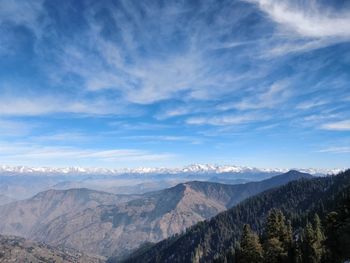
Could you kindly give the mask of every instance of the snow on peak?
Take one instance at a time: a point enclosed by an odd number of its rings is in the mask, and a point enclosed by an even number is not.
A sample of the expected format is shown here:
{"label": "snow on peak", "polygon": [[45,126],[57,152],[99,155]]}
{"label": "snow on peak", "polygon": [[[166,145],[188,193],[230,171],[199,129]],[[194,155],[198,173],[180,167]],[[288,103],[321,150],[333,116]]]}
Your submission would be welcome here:
{"label": "snow on peak", "polygon": [[[110,175],[133,174],[187,174],[191,173],[198,174],[213,173],[217,174],[228,173],[283,173],[288,171],[290,169],[266,168],[257,168],[240,166],[230,165],[197,164],[193,164],[180,168],[166,168],[162,167],[158,168],[147,167],[131,168],[118,169],[98,168],[67,167],[60,168],[48,167],[38,167],[16,166],[0,165],[0,174],[21,174],[44,175],[67,174],[65,175],[74,174],[93,174]],[[345,169],[318,169],[311,168],[307,169],[293,169],[303,172],[315,175],[336,174],[344,170]]]}

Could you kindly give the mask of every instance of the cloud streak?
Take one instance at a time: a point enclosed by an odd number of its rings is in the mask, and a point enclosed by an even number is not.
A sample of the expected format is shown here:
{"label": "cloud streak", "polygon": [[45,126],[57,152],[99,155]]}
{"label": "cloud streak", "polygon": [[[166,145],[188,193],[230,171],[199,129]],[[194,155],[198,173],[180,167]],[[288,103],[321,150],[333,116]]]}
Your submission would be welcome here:
{"label": "cloud streak", "polygon": [[3,141],[0,145],[0,154],[3,163],[36,163],[39,165],[44,165],[58,163],[63,160],[75,160],[71,163],[81,163],[88,164],[89,162],[92,164],[101,162],[109,165],[110,166],[119,166],[126,162],[128,163],[133,162],[156,162],[168,160],[175,157],[173,154],[165,153],[153,153],[145,150],[131,149],[106,149],[102,150],[94,149],[85,149],[73,147],[59,146],[45,146],[37,144],[17,143],[9,144]]}
{"label": "cloud streak", "polygon": [[248,113],[250,114],[224,114],[216,116],[202,117],[195,117],[189,118],[185,121],[189,124],[194,125],[212,125],[216,126],[237,125],[244,124],[252,122],[261,121],[265,119],[267,119],[258,114],[254,114]]}
{"label": "cloud streak", "polygon": [[327,130],[340,131],[350,131],[350,120],[345,120],[341,121],[328,123],[323,124],[321,127],[321,129]]}
{"label": "cloud streak", "polygon": [[309,1],[271,0],[247,0],[250,2],[257,4],[261,10],[268,14],[271,19],[281,25],[286,29],[292,30],[299,35],[304,37],[319,38],[329,38],[333,37],[350,39],[350,30],[349,26],[350,22],[350,13],[348,10],[344,12],[332,11],[328,8],[324,6],[321,6],[319,2],[314,0]]}
{"label": "cloud streak", "polygon": [[332,147],[323,149],[318,151],[318,152],[325,153],[350,153],[350,147],[343,146],[341,147]]}

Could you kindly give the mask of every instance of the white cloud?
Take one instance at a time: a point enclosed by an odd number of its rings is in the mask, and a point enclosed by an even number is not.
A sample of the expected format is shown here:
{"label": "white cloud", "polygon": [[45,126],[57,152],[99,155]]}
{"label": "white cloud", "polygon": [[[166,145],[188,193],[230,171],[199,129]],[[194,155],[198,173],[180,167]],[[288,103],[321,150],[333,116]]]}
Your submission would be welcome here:
{"label": "white cloud", "polygon": [[183,142],[193,144],[200,144],[202,141],[203,140],[195,137],[187,136],[162,135],[159,136],[145,135],[144,136],[140,135],[138,136],[125,136],[120,138],[124,139],[142,141],[146,142],[147,143],[157,143],[161,141],[164,142]]}
{"label": "white cloud", "polygon": [[285,55],[295,53],[300,53],[309,51],[314,50],[328,46],[339,41],[338,39],[318,39],[316,40],[307,40],[297,41],[289,40],[285,43],[283,43],[273,46],[268,50],[264,53],[262,54],[262,58],[277,57],[283,55]]}
{"label": "white cloud", "polygon": [[323,149],[318,151],[318,152],[325,153],[350,153],[350,147],[345,146],[345,147],[343,146],[341,147],[332,147]]}
{"label": "white cloud", "polygon": [[250,2],[257,3],[260,9],[270,16],[270,18],[279,24],[301,36],[305,37],[320,38],[330,38],[334,37],[343,38],[350,38],[350,10],[345,10],[348,12],[331,12],[331,10],[324,6],[320,6],[315,0],[307,1],[276,0],[246,0]]}
{"label": "white cloud", "polygon": [[0,0],[0,25],[5,22],[9,21],[18,24],[22,24],[28,27],[36,33],[36,35],[40,35],[43,21],[39,21],[39,17],[43,10],[43,0],[36,0],[32,1],[20,0],[9,1],[5,0]]}
{"label": "white cloud", "polygon": [[165,110],[157,114],[156,117],[157,119],[161,120],[170,118],[175,117],[186,115],[190,113],[191,113],[191,109],[187,107],[183,106],[184,107],[179,107]]}
{"label": "white cloud", "polygon": [[17,121],[5,119],[0,119],[0,135],[3,136],[23,136],[29,134],[31,131],[35,126],[35,125],[24,122]]}
{"label": "white cloud", "polygon": [[234,109],[243,110],[260,109],[273,108],[286,100],[290,95],[290,91],[286,88],[288,88],[289,82],[285,80],[284,81],[280,81],[273,84],[262,92],[258,93],[253,89],[251,90],[255,93],[249,95],[249,97],[244,99],[239,102],[228,103],[222,104],[217,107],[218,110],[227,110]]}
{"label": "white cloud", "polygon": [[44,135],[36,136],[31,137],[32,140],[38,142],[46,142],[44,143],[51,142],[73,142],[71,141],[78,142],[82,142],[91,141],[92,139],[96,139],[97,136],[93,135],[89,135],[78,132],[62,132],[60,133],[53,133]]}
{"label": "white cloud", "polygon": [[233,125],[237,125],[247,123],[254,121],[260,121],[266,119],[266,117],[264,118],[259,115],[250,113],[251,114],[240,114],[242,115],[229,114],[216,116],[204,117],[196,117],[188,118],[186,121],[187,124],[196,125],[213,125],[218,126]]}
{"label": "white cloud", "polygon": [[168,160],[175,157],[173,154],[165,153],[155,153],[144,150],[134,149],[83,149],[75,147],[55,146],[44,146],[39,144],[23,143],[14,143],[0,142],[0,156],[3,163],[21,163],[26,164],[28,163],[48,165],[61,161],[65,162],[65,165],[72,165],[69,163],[72,159],[72,164],[77,163],[106,163],[119,165],[125,162],[135,162],[139,164],[143,162],[148,162]]}
{"label": "white cloud", "polygon": [[328,103],[328,101],[324,100],[309,100],[311,101],[306,101],[298,104],[296,107],[298,109],[306,110],[320,106],[324,105]]}
{"label": "white cloud", "polygon": [[336,122],[328,123],[321,125],[321,129],[329,130],[342,131],[350,131],[350,120],[345,120]]}
{"label": "white cloud", "polygon": [[48,96],[38,96],[36,97],[32,96],[24,97],[12,95],[7,95],[0,97],[0,116],[33,116],[57,113],[67,113],[80,114],[95,115],[116,114],[120,114],[124,109],[119,105],[114,104],[109,101],[96,99],[92,100],[74,98],[74,100],[68,98]]}

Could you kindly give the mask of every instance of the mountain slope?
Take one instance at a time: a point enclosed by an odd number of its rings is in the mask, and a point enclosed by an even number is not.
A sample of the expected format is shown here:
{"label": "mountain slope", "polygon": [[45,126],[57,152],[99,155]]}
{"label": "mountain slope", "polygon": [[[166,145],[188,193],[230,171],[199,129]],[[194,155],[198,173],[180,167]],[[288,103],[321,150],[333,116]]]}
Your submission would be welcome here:
{"label": "mountain slope", "polygon": [[16,200],[5,195],[1,195],[0,193],[0,206],[3,205],[10,203],[15,201]]}
{"label": "mountain slope", "polygon": [[227,208],[229,208],[248,197],[252,196],[265,190],[283,185],[291,181],[296,180],[303,179],[301,178],[307,179],[314,178],[309,174],[300,172],[292,170],[285,173],[274,176],[268,179],[262,181],[256,182],[251,182],[242,184],[232,185],[228,185],[217,183],[195,182],[191,182],[187,183],[193,189],[211,197],[221,203]]}
{"label": "mountain slope", "polygon": [[[179,235],[161,242],[147,249],[141,249],[124,262],[191,262],[194,256],[198,257],[200,262],[213,262],[213,260],[221,255],[225,255],[238,239],[240,235],[243,224],[249,223],[255,231],[261,232],[263,222],[268,212],[272,208],[280,208],[288,218],[291,219],[294,226],[298,226],[304,220],[311,211],[316,211],[321,215],[333,209],[338,203],[338,198],[349,198],[350,194],[350,170],[336,176],[296,181],[288,184],[279,188],[273,189],[254,197],[250,198],[229,210],[220,214],[208,221],[199,223],[187,230],[185,234]],[[109,262],[117,262],[112,257]]]}
{"label": "mountain slope", "polygon": [[71,212],[55,218],[45,224],[42,224],[31,233],[31,237],[54,245],[61,245],[102,255],[110,255],[123,256],[145,242],[157,242],[170,236],[181,232],[198,222],[212,217],[244,199],[267,189],[281,185],[295,179],[312,177],[310,175],[297,172],[290,172],[260,182],[237,185],[225,185],[216,183],[200,182],[189,182],[167,189],[142,195],[141,197],[124,203],[113,205],[101,205],[92,209],[87,209],[76,212]]}
{"label": "mountain slope", "polygon": [[69,190],[50,190],[40,193],[29,199],[15,202],[6,205],[0,206],[0,233],[4,234],[30,237],[36,230],[38,228],[53,219],[64,214],[75,213],[82,210],[104,204],[113,204],[128,201],[135,197],[131,196],[117,195],[86,189],[71,189]]}
{"label": "mountain slope", "polygon": [[105,261],[101,258],[99,258],[88,256],[76,251],[65,249],[61,249],[46,245],[42,243],[38,243],[26,240],[23,238],[12,236],[4,236],[0,235],[0,262],[4,263],[21,262],[28,262],[45,263],[49,262],[64,263],[101,263]]}

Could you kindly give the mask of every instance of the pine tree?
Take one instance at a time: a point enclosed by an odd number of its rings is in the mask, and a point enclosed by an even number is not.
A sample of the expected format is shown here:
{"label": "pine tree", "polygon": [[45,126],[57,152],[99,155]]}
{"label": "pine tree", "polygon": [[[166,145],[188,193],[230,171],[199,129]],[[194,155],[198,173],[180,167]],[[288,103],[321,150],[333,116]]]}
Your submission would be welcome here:
{"label": "pine tree", "polygon": [[291,235],[291,226],[289,230],[285,223],[285,218],[282,212],[276,209],[272,209],[269,214],[266,220],[265,229],[264,255],[265,261],[271,263],[287,262],[288,258],[288,252],[290,248],[292,238]]}
{"label": "pine tree", "polygon": [[303,262],[308,263],[315,263],[318,261],[316,261],[314,245],[315,240],[314,239],[315,236],[313,228],[310,222],[307,222],[305,229],[303,231],[302,251],[303,258]]}
{"label": "pine tree", "polygon": [[309,222],[308,222],[304,231],[303,250],[303,256],[304,262],[311,263],[317,263],[321,262],[322,258],[324,255],[325,250],[324,249],[323,243],[325,238],[322,229],[321,222],[319,217],[316,213],[314,216],[314,221],[312,226]]}
{"label": "pine tree", "polygon": [[280,210],[275,209],[271,209],[273,210],[270,210],[269,214],[266,220],[265,229],[265,237],[266,239],[279,238],[280,230],[280,221],[278,221],[282,218],[278,215],[280,214]]}
{"label": "pine tree", "polygon": [[259,238],[256,233],[255,233],[251,230],[249,225],[244,225],[243,229],[243,233],[241,237],[239,256],[237,257],[239,258],[238,262],[243,263],[258,263],[262,262],[263,251]]}
{"label": "pine tree", "polygon": [[326,220],[326,224],[325,228],[326,236],[325,243],[327,247],[327,263],[340,262],[346,262],[350,261],[350,213],[350,191],[346,195],[347,203],[335,212],[331,212],[327,215]]}
{"label": "pine tree", "polygon": [[316,262],[321,262],[321,260],[324,255],[325,251],[323,243],[325,239],[325,237],[322,228],[321,221],[317,213],[316,212],[314,219],[314,227],[313,225],[314,231],[314,242],[315,256]]}
{"label": "pine tree", "polygon": [[282,242],[278,239],[274,237],[267,240],[266,241],[264,245],[264,258],[266,263],[277,263],[284,262],[285,258],[286,260],[287,255],[284,248],[283,247]]}
{"label": "pine tree", "polygon": [[298,251],[293,238],[293,231],[292,226],[290,221],[288,220],[286,228],[286,233],[285,237],[284,246],[287,251],[288,255],[288,258],[287,262],[292,263],[297,261],[297,255]]}

